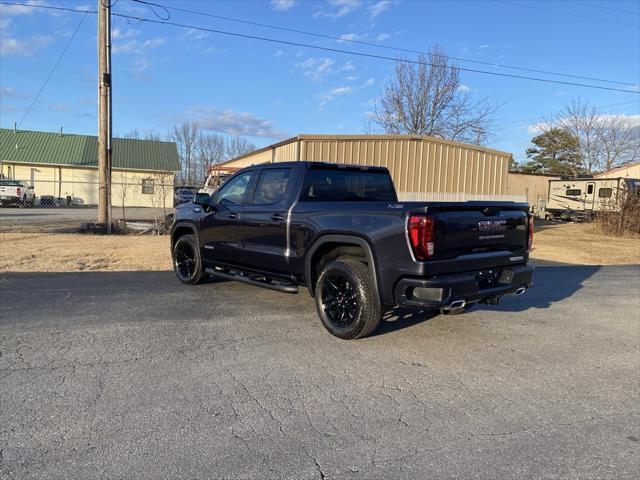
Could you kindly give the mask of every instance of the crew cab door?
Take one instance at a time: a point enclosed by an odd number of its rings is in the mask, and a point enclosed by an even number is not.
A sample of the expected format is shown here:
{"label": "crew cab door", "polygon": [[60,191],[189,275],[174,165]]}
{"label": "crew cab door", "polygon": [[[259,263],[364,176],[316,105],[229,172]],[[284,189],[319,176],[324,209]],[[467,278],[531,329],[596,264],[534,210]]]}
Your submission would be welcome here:
{"label": "crew cab door", "polygon": [[255,270],[287,275],[288,271],[287,260],[287,216],[291,189],[294,183],[292,179],[293,171],[291,167],[278,166],[273,168],[267,167],[261,169],[250,204],[239,207],[240,216],[238,222],[237,235],[239,239],[241,252],[235,260],[236,264]]}
{"label": "crew cab door", "polygon": [[216,262],[233,265],[240,254],[242,238],[239,233],[239,220],[243,206],[248,204],[252,197],[257,177],[255,169],[239,173],[226,182],[214,197],[209,212],[201,220],[200,231],[201,241],[203,245],[203,257],[206,262]]}

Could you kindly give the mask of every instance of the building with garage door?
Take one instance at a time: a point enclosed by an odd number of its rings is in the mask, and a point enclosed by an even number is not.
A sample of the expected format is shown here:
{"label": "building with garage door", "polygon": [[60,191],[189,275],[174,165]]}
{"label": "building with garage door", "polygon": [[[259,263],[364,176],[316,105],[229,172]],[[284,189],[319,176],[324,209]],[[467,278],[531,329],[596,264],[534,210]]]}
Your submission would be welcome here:
{"label": "building with garage door", "polygon": [[[97,137],[93,136],[8,129],[0,129],[0,177],[21,180],[35,187],[36,202],[42,205],[71,206],[96,205],[98,201],[98,171],[97,167],[98,149]],[[174,184],[175,173],[180,170],[180,163],[175,142],[113,138],[112,206],[136,206],[168,208],[173,206]]]}
{"label": "building with garage door", "polygon": [[[401,200],[418,200],[441,199],[445,200],[486,199],[509,199],[507,184],[509,162],[512,156],[508,153],[479,146],[449,141],[433,137],[410,135],[308,135],[302,134],[219,164],[220,168],[241,168],[255,164],[286,161],[323,161],[344,164],[356,164],[388,167]],[[521,194],[517,199],[522,200]]]}

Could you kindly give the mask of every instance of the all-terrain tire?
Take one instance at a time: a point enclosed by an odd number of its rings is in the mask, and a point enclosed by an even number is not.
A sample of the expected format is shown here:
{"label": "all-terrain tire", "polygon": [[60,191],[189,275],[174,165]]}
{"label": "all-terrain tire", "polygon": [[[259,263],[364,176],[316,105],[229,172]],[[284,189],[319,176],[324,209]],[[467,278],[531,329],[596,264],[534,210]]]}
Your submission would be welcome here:
{"label": "all-terrain tire", "polygon": [[179,237],[174,246],[172,254],[174,270],[178,278],[182,283],[192,285],[203,283],[208,277],[204,269],[199,246],[197,240],[194,235],[184,235]]}
{"label": "all-terrain tire", "polygon": [[[379,324],[382,316],[380,300],[376,290],[368,268],[363,262],[351,259],[342,259],[325,264],[315,285],[315,298],[318,314],[324,327],[334,336],[344,339],[357,339],[365,337],[371,334]],[[335,305],[340,305],[336,308],[348,310],[341,315],[331,308]]]}

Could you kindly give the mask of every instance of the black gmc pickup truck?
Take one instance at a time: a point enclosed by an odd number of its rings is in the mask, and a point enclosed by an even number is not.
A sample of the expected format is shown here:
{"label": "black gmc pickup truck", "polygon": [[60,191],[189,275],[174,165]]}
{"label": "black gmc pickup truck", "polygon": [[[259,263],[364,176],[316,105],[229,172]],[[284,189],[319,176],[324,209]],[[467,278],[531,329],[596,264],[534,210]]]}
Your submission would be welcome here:
{"label": "black gmc pickup truck", "polygon": [[533,233],[533,223],[526,204],[507,202],[402,202],[398,200],[389,172],[384,168],[308,162],[258,164],[239,171],[231,177],[211,196],[205,193],[196,194],[195,202],[178,206],[171,234],[171,246],[175,271],[179,280],[187,284],[200,284],[210,275],[289,293],[297,293],[300,286],[306,286],[315,301],[321,321],[331,334],[348,340],[368,336],[380,322],[383,310],[399,306],[439,309],[444,313],[460,313],[476,302],[497,304],[502,295],[524,293],[531,285],[533,267],[527,264]]}

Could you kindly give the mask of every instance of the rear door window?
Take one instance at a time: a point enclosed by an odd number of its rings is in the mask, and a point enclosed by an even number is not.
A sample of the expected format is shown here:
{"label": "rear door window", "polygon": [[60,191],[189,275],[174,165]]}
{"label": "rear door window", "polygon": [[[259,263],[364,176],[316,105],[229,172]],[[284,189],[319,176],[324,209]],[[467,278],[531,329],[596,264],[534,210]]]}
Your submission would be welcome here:
{"label": "rear door window", "polygon": [[340,202],[363,201],[378,201],[395,202],[397,199],[390,175],[384,171],[351,170],[347,169],[310,168],[306,174],[300,200],[304,202]]}
{"label": "rear door window", "polygon": [[254,197],[253,204],[261,205],[278,203],[284,199],[287,189],[291,172],[290,168],[276,169],[267,169],[263,170],[258,181]]}

